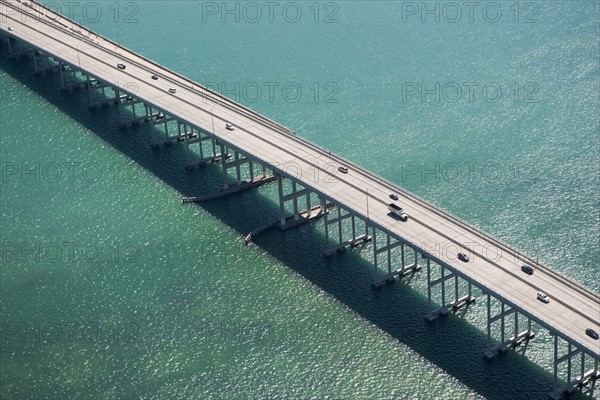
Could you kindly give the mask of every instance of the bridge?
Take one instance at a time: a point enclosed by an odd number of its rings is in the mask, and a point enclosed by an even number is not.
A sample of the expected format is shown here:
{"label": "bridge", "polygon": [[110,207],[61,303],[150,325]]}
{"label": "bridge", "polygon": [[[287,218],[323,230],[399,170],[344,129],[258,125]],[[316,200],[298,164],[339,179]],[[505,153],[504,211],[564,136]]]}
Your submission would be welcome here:
{"label": "bridge", "polygon": [[[211,163],[222,167],[224,189],[217,195],[226,195],[275,180],[279,190],[280,214],[275,226],[290,228],[319,217],[323,220],[327,244],[326,257],[358,245],[372,248],[372,261],[381,278],[372,283],[374,290],[415,271],[425,269],[430,313],[425,317],[431,321],[452,311],[475,302],[472,290],[475,286],[484,294],[479,300],[487,309],[487,333],[491,346],[484,356],[490,358],[535,337],[532,322],[553,335],[554,353],[553,365],[554,387],[550,397],[558,398],[599,378],[600,342],[585,334],[589,327],[600,333],[600,297],[586,288],[437,207],[349,161],[297,136],[293,131],[182,76],[34,2],[1,0],[0,5],[0,32],[11,56],[33,58],[36,73],[58,72],[63,90],[88,89],[90,107],[117,106],[123,127],[149,123],[160,135],[155,135],[152,146],[158,148],[173,144],[185,146],[189,159],[186,167],[192,169]],[[408,221],[401,221],[387,210],[390,203],[398,204],[408,213]],[[536,298],[538,291],[546,293],[550,301],[546,304]],[[530,276],[520,269],[525,264],[536,268]],[[457,259],[460,251],[470,256],[468,263]],[[398,200],[390,200],[390,194],[397,194]]]}

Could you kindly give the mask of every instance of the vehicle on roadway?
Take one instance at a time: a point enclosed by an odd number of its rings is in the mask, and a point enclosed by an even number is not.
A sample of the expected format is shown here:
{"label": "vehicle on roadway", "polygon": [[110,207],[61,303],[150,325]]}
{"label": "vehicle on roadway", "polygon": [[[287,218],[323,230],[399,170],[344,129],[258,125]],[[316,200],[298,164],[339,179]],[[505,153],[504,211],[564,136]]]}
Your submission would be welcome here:
{"label": "vehicle on roadway", "polygon": [[534,269],[531,266],[527,265],[523,265],[521,268],[522,271],[529,275],[532,275],[534,273]]}
{"label": "vehicle on roadway", "polygon": [[390,198],[394,200],[398,200],[399,199],[398,195],[397,195],[393,193],[389,195]]}
{"label": "vehicle on roadway", "polygon": [[168,89],[169,93],[174,94],[176,93],[176,88],[171,87]]}
{"label": "vehicle on roadway", "polygon": [[235,130],[235,128],[232,123],[226,123],[226,126],[225,126],[227,130],[231,131]]}
{"label": "vehicle on roadway", "polygon": [[595,330],[591,328],[587,328],[586,331],[586,335],[587,335],[592,338],[596,340],[599,340],[600,336]]}
{"label": "vehicle on roadway", "polygon": [[459,252],[458,255],[458,259],[464,262],[469,262],[469,257],[466,253],[462,252]]}
{"label": "vehicle on roadway", "polygon": [[550,302],[550,300],[548,296],[543,292],[537,292],[537,299],[541,301],[546,304]]}
{"label": "vehicle on roadway", "polygon": [[8,30],[10,31],[14,31],[14,28],[12,26],[8,26]]}
{"label": "vehicle on roadway", "polygon": [[405,212],[402,207],[400,207],[393,203],[389,203],[391,204],[388,204],[388,210],[394,215],[398,217],[403,221],[407,221],[408,217],[408,216]]}
{"label": "vehicle on roadway", "polygon": [[122,70],[125,70],[126,68],[125,64],[121,63],[118,63],[117,65],[117,69],[118,68]]}
{"label": "vehicle on roadway", "polygon": [[339,171],[343,173],[348,173],[348,168],[345,166],[339,166],[338,168],[338,172]]}
{"label": "vehicle on roadway", "polygon": [[151,79],[156,80],[158,80],[158,76],[157,75],[153,75],[152,74]]}

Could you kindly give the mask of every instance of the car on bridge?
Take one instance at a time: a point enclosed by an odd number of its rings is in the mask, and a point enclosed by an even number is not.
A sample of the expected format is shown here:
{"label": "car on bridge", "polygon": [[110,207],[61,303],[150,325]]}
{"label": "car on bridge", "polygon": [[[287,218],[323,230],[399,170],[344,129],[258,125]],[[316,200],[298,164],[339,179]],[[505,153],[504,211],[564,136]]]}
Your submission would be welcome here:
{"label": "car on bridge", "polygon": [[10,31],[14,31],[14,28],[12,26],[8,26],[8,30]]}
{"label": "car on bridge", "polygon": [[390,198],[397,201],[399,199],[398,195],[397,195],[393,193],[389,195]]}
{"label": "car on bridge", "polygon": [[523,265],[521,268],[522,271],[529,275],[532,275],[534,273],[534,269],[531,266],[527,265]]}
{"label": "car on bridge", "polygon": [[158,80],[158,76],[156,75],[152,75],[151,78],[153,80]]}
{"label": "car on bridge", "polygon": [[172,87],[171,86],[168,90],[169,93],[174,94],[176,93],[176,88]]}
{"label": "car on bridge", "polygon": [[596,340],[598,340],[600,339],[600,335],[595,330],[591,328],[587,328],[586,331],[586,335],[587,335],[592,338]]}
{"label": "car on bridge", "polygon": [[125,64],[121,63],[118,63],[117,65],[117,69],[118,68],[122,70],[125,70],[126,68]]}
{"label": "car on bridge", "polygon": [[466,253],[462,252],[459,252],[458,255],[458,259],[464,262],[469,262],[469,257]]}
{"label": "car on bridge", "polygon": [[549,297],[543,292],[537,292],[537,299],[543,302],[544,303],[548,304],[550,301]]}
{"label": "car on bridge", "polygon": [[339,166],[338,168],[338,172],[339,171],[345,174],[348,173],[348,168],[345,166]]}
{"label": "car on bridge", "polygon": [[226,126],[225,126],[227,130],[232,131],[236,130],[235,129],[235,128],[232,123],[226,123]]}

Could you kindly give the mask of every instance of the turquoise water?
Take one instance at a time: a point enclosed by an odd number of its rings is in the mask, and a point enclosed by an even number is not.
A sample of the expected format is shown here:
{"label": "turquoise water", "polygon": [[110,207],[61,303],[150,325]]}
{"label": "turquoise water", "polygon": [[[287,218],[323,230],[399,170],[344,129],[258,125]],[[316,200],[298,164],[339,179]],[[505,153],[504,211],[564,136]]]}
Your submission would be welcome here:
{"label": "turquoise water", "polygon": [[[427,308],[424,276],[375,292],[369,287],[374,275],[367,249],[323,260],[323,229],[318,223],[285,233],[274,231],[259,238],[255,247],[244,247],[244,234],[277,216],[275,188],[268,186],[199,207],[182,207],[179,197],[211,192],[220,186],[217,168],[184,172],[184,154],[178,146],[152,151],[147,128],[119,130],[115,108],[88,111],[85,93],[62,94],[55,76],[33,76],[30,59],[11,60],[3,47],[0,62],[1,241],[0,304],[2,328],[0,399],[330,398],[335,399],[542,399],[551,388],[549,335],[542,331],[523,356],[511,352],[489,364],[483,361],[485,312],[481,305],[430,325],[422,320]],[[272,24],[266,16],[251,24],[254,14],[240,3],[240,22],[207,13],[217,2],[172,2],[101,3],[102,15],[75,12],[74,18],[106,36],[198,82],[230,91],[229,96],[294,129],[297,133],[372,170],[522,250],[599,293],[599,99],[598,2],[518,2],[519,18],[512,3],[499,3],[504,16],[494,24],[491,13],[451,23],[450,8],[437,21],[408,13],[417,2],[320,2],[317,23],[312,3],[298,3],[303,15],[296,24],[276,11]],[[421,97],[423,87],[435,92]]]}

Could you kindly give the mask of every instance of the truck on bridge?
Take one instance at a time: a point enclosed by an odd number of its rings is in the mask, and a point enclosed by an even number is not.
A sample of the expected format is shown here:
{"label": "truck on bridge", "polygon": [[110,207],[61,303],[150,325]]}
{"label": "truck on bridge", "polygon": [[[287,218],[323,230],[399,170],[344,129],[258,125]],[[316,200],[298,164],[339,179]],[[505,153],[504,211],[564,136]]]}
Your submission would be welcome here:
{"label": "truck on bridge", "polygon": [[402,208],[393,203],[389,203],[391,204],[388,204],[388,210],[394,215],[400,218],[402,221],[406,221],[408,218],[408,216]]}

